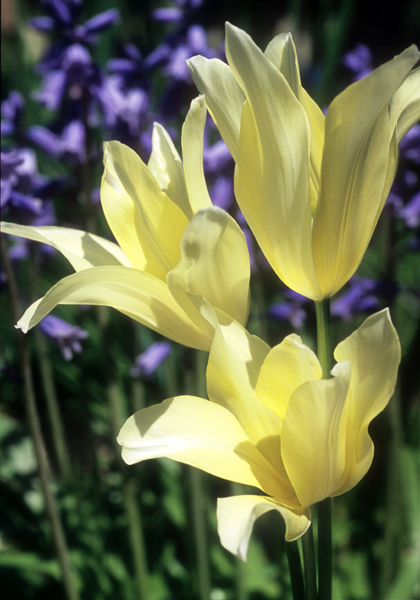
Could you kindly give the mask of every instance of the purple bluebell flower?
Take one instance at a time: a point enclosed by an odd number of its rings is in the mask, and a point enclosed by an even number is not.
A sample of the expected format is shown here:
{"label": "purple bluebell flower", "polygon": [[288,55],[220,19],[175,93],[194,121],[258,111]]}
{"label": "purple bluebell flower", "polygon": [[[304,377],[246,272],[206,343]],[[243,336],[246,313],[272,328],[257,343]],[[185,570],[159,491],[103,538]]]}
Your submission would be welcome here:
{"label": "purple bluebell flower", "polygon": [[1,124],[1,135],[3,136],[15,134],[19,128],[25,104],[23,97],[18,91],[11,91],[8,98],[1,103],[1,113],[2,117]]}
{"label": "purple bluebell flower", "polygon": [[228,166],[233,168],[233,164],[231,155],[224,141],[221,139],[212,145],[208,145],[207,138],[209,137],[205,135],[205,142],[203,152],[203,157],[204,169],[206,173],[214,175],[222,171],[226,167]]}
{"label": "purple bluebell flower", "polygon": [[50,225],[54,223],[54,216],[50,203],[46,201],[47,197],[45,193],[48,188],[48,181],[38,173],[36,158],[33,150],[26,148],[16,148],[8,152],[1,152],[1,207],[3,214],[7,213],[14,220],[23,224],[41,224]]}
{"label": "purple bluebell flower", "polygon": [[111,59],[107,64],[109,72],[120,82],[120,89],[127,90],[140,88],[147,91],[150,91],[150,82],[148,68],[139,50],[132,44],[124,45],[123,57]]}
{"label": "purple bluebell flower", "polygon": [[416,164],[420,164],[420,125],[416,124],[408,131],[406,135],[402,140],[400,144],[400,154],[401,158],[405,160],[414,162]]}
{"label": "purple bluebell flower", "polygon": [[372,56],[369,48],[363,44],[358,44],[349,52],[345,54],[342,63],[354,74],[353,81],[356,81],[361,79],[373,71],[372,61]]}
{"label": "purple bluebell flower", "polygon": [[142,353],[136,357],[134,364],[130,371],[130,376],[135,377],[141,376],[150,377],[159,366],[169,355],[171,351],[171,346],[168,342],[160,341],[152,344]]}
{"label": "purple bluebell flower", "polygon": [[61,319],[53,315],[48,315],[38,324],[42,332],[49,338],[56,342],[60,348],[63,356],[68,361],[73,358],[73,353],[81,353],[83,349],[80,340],[86,339],[89,333],[80,327],[72,325]]}
{"label": "purple bluebell flower", "polygon": [[303,306],[309,302],[308,298],[305,297],[292,290],[288,289],[283,292],[283,300],[275,303],[271,305],[268,311],[268,316],[275,320],[279,320],[289,322],[295,329],[302,329],[305,323],[307,314]]}
{"label": "purple bluebell flower", "polygon": [[211,196],[213,204],[227,211],[231,208],[233,201],[234,194],[232,177],[227,177],[221,174],[215,181],[211,188]]}
{"label": "purple bluebell flower", "polygon": [[51,156],[65,160],[70,160],[76,163],[83,163],[86,159],[86,153],[85,138],[86,136],[85,127],[81,120],[75,119],[67,124],[59,135],[44,127],[40,126],[34,126],[30,128],[27,133],[27,138],[39,148]]}
{"label": "purple bluebell flower", "polygon": [[405,221],[407,227],[413,229],[419,226],[420,222],[420,191],[418,191],[410,200],[406,205],[400,208],[397,212],[398,216]]}
{"label": "purple bluebell flower", "polygon": [[272,319],[288,322],[296,329],[301,329],[304,325],[306,317],[306,311],[302,308],[290,302],[281,302],[273,304],[269,309],[268,314]]}
{"label": "purple bluebell flower", "polygon": [[140,136],[144,123],[148,122],[149,97],[147,92],[140,88],[136,88],[129,90],[124,90],[121,86],[121,82],[119,78],[115,76],[111,76],[106,78],[101,89],[100,100],[105,118],[105,125],[109,131],[113,139],[117,139],[133,146]]}
{"label": "purple bluebell flower", "polygon": [[371,313],[380,309],[381,305],[381,298],[387,299],[388,302],[395,297],[399,289],[396,283],[388,281],[376,281],[368,278],[353,276],[349,283],[348,289],[338,298],[331,303],[331,311],[332,315],[340,318],[345,321],[350,321],[357,313]]}

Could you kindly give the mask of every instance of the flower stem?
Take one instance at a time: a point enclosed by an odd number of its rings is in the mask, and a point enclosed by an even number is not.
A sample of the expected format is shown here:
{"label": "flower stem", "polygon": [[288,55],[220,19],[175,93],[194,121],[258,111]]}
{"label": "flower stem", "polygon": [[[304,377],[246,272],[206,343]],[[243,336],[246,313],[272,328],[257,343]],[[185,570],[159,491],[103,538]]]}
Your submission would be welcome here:
{"label": "flower stem", "polygon": [[332,596],[332,534],[331,511],[331,498],[326,498],[318,504],[318,577],[319,581],[318,600],[331,600]]}
{"label": "flower stem", "polygon": [[330,306],[328,298],[320,302],[315,302],[316,310],[317,336],[317,352],[323,373],[323,378],[326,379],[330,378],[330,373],[332,366],[332,350],[331,327]]}
{"label": "flower stem", "polygon": [[313,534],[313,527],[311,526],[302,538],[302,544],[305,574],[306,600],[317,600],[317,592],[316,569]]}
{"label": "flower stem", "polygon": [[305,595],[304,582],[302,572],[302,568],[298,542],[294,541],[295,542],[286,542],[285,545],[286,553],[290,576],[293,600],[298,600],[305,599]]}
{"label": "flower stem", "polygon": [[[318,504],[318,600],[331,600],[332,596],[332,535],[331,512],[331,498],[326,498]],[[316,302],[317,340],[317,347],[318,357],[321,364],[324,379],[329,379],[331,370],[333,357],[332,350],[330,306],[329,299],[326,299],[320,302]]]}

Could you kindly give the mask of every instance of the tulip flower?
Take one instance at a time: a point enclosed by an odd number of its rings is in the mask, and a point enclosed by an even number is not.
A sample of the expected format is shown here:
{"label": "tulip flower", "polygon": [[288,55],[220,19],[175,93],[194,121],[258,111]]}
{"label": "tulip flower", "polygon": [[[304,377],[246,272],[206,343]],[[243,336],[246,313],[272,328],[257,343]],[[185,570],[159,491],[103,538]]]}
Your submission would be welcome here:
{"label": "tulip flower", "polygon": [[142,410],[130,417],[121,429],[118,439],[125,462],[131,464],[152,458],[165,457],[197,467],[214,475],[257,488],[261,495],[242,495],[218,500],[218,526],[222,544],[233,553],[245,560],[254,521],[267,511],[277,510],[285,520],[287,541],[292,541],[303,535],[310,525],[312,505],[326,498],[340,495],[354,487],[367,472],[372,461],[374,446],[368,432],[369,422],[385,408],[393,392],[400,358],[400,344],[387,309],[368,318],[359,329],[338,345],[334,354],[337,363],[331,371],[331,379],[322,379],[322,369],[317,357],[295,334],[287,336],[283,342],[271,349],[259,338],[248,333],[237,323],[224,317],[216,325],[207,371],[207,389],[209,400],[188,396],[179,396]]}
{"label": "tulip flower", "polygon": [[101,188],[101,202],[107,221],[118,244],[86,232],[60,227],[29,227],[2,222],[2,232],[50,244],[60,251],[71,263],[76,272],[61,280],[42,298],[29,307],[17,325],[25,332],[35,325],[58,304],[93,304],[111,306],[173,340],[195,348],[209,350],[214,330],[190,299],[196,296],[204,298],[213,306],[245,325],[248,316],[250,264],[246,240],[237,223],[224,211],[212,205],[205,182],[203,170],[203,135],[206,115],[205,98],[200,97],[193,101],[182,130],[183,164],[167,132],[155,123],[153,134],[153,150],[147,166],[136,153],[119,142],[107,142],[104,148],[104,172]]}
{"label": "tulip flower", "polygon": [[295,47],[290,34],[282,34],[274,38],[263,53],[246,33],[228,23],[226,27],[226,52],[228,65],[219,60],[197,56],[188,61],[192,76],[200,92],[205,95],[208,108],[235,161],[235,192],[239,205],[261,248],[279,278],[293,290],[315,301],[331,297],[349,280],[361,262],[386,200],[397,169],[399,142],[420,117],[420,69],[410,71],[420,57],[419,51],[413,46],[349,87],[332,101],[325,116],[301,85]]}

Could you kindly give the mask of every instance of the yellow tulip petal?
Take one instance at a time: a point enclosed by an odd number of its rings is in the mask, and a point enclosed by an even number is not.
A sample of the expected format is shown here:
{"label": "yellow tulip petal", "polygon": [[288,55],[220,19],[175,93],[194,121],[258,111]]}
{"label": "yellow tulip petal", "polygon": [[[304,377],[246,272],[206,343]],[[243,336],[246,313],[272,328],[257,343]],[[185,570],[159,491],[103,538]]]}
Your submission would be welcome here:
{"label": "yellow tulip petal", "polygon": [[167,276],[168,285],[173,295],[184,310],[197,325],[207,331],[210,326],[190,299],[189,294],[197,294],[207,300],[213,307],[218,308],[243,324],[247,322],[249,307],[249,289],[250,267],[248,250],[245,238],[240,228],[229,214],[215,206],[198,212],[188,225],[181,241],[181,261]]}
{"label": "yellow tulip petal", "polygon": [[134,266],[164,280],[167,272],[178,263],[180,255],[179,244],[188,221],[181,209],[162,192],[154,175],[133,150],[118,142],[109,142],[104,145],[104,160],[105,168],[101,188],[101,200],[108,223],[118,242]]}
{"label": "yellow tulip petal", "polygon": [[64,255],[77,272],[92,267],[108,265],[132,266],[127,257],[118,245],[98,236],[83,231],[66,228],[50,226],[34,227],[2,222],[0,232],[51,245]]}
{"label": "yellow tulip petal", "polygon": [[235,190],[238,203],[260,246],[277,275],[291,288],[308,297],[315,299],[321,299],[316,279],[311,246],[311,225],[309,157],[310,130],[305,112],[282,74],[261,51],[247,34],[227,24],[226,29],[226,52],[228,60],[236,79],[246,94],[247,100],[242,111],[239,152],[235,173]]}
{"label": "yellow tulip petal", "polygon": [[296,503],[296,495],[285,472],[280,451],[280,439],[281,423],[278,417],[258,399],[255,390],[260,368],[269,350],[268,346],[259,338],[251,335],[235,321],[225,325],[219,324],[216,328],[210,354],[207,370],[207,391],[211,400],[225,407],[233,413],[251,441],[267,459],[271,466],[271,478],[276,479],[278,487],[277,495],[282,498],[283,502]]}
{"label": "yellow tulip petal", "polygon": [[351,365],[351,376],[348,394],[348,401],[350,406],[347,425],[346,460],[347,466],[345,480],[340,488],[336,491],[335,495],[342,494],[356,485],[362,478],[370,467],[374,451],[373,444],[368,432],[368,427],[373,418],[377,416],[386,406],[393,393],[397,377],[397,371],[401,356],[401,351],[397,333],[390,319],[389,310],[387,309],[368,317],[358,330],[337,346],[334,355],[337,361],[349,361]]}
{"label": "yellow tulip petal", "polygon": [[186,185],[193,213],[212,206],[212,203],[208,192],[203,169],[203,150],[204,130],[207,111],[204,96],[200,96],[192,101],[191,105],[182,128],[182,134],[181,139],[182,143],[183,163]]}
{"label": "yellow tulip petal", "polygon": [[324,135],[325,118],[320,108],[301,86],[300,76],[296,50],[292,37],[290,33],[284,33],[275,37],[269,44],[266,49],[265,54],[269,59],[280,71],[286,79],[289,85],[304,109],[307,115],[310,128],[310,144],[311,212],[314,214],[318,197],[320,182],[321,166],[322,154],[324,142]]}
{"label": "yellow tulip petal", "polygon": [[282,343],[274,347],[266,357],[260,371],[256,389],[256,393],[259,399],[276,414],[283,422],[290,398],[294,390],[306,381],[321,379],[322,375],[322,370],[318,359],[313,351],[303,344],[301,338],[295,334],[291,334],[284,339]]}
{"label": "yellow tulip petal", "polygon": [[263,456],[251,443],[235,417],[223,407],[203,399],[189,396],[183,396],[166,400],[160,404],[141,410],[128,419],[122,428],[117,439],[118,443],[123,446],[122,457],[129,464],[156,457],[166,457],[198,468],[222,478],[257,487],[271,493],[276,491],[276,484],[268,479],[269,466]]}
{"label": "yellow tulip petal", "polygon": [[249,542],[254,523],[260,516],[271,510],[277,510],[283,518],[286,526],[286,541],[293,541],[302,536],[307,530],[311,523],[311,515],[309,510],[300,514],[289,510],[274,499],[262,496],[243,495],[218,499],[217,508],[218,530],[222,545],[229,551],[244,561],[246,560]]}
{"label": "yellow tulip petal", "polygon": [[207,59],[201,56],[196,56],[186,61],[193,79],[200,93],[205,95],[206,105],[226,144],[233,158],[237,160],[238,153],[240,125],[242,106],[245,100],[244,94],[234,77],[229,66],[218,59]]}
{"label": "yellow tulip petal", "polygon": [[86,304],[111,306],[161,334],[179,343],[199,349],[208,350],[212,341],[195,327],[172,297],[166,284],[151,275],[131,268],[111,266],[87,269],[64,278],[48,291],[45,296],[30,306],[17,324],[25,333],[36,324],[58,304]]}
{"label": "yellow tulip petal", "polygon": [[391,101],[390,112],[390,116],[391,126],[396,126],[397,132],[396,140],[398,144],[415,123],[420,120],[420,68],[413,70],[394,94]]}
{"label": "yellow tulip petal", "polygon": [[335,376],[328,380],[323,379],[302,384],[291,396],[281,434],[281,452],[286,470],[298,498],[303,507],[308,507],[315,503],[333,495],[342,482],[346,464],[346,420],[350,405],[346,401],[350,375],[350,363],[344,362],[335,366],[332,372]]}
{"label": "yellow tulip petal", "polygon": [[415,47],[411,47],[399,56],[375,70],[370,75],[350,86],[331,103],[326,116],[326,138],[322,166],[321,190],[313,225],[313,248],[318,280],[324,297],[330,296],[340,289],[356,270],[365,252],[381,212],[394,176],[397,162],[397,149],[395,139],[395,128],[390,121],[390,104],[393,95],[401,85],[418,59],[419,53]]}
{"label": "yellow tulip petal", "polygon": [[185,181],[183,165],[179,155],[169,135],[161,124],[154,122],[152,138],[152,152],[148,163],[148,167],[155,177],[161,190],[180,208],[188,219],[192,219],[193,213],[189,199]]}

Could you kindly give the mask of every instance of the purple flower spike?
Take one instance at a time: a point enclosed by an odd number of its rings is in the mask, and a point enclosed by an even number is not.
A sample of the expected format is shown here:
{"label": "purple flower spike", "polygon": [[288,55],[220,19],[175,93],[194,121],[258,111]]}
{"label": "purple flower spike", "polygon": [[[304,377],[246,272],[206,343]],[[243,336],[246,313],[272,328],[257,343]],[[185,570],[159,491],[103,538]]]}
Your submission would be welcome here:
{"label": "purple flower spike", "polygon": [[84,36],[91,34],[98,33],[102,31],[111,26],[119,23],[119,13],[118,9],[110,9],[93,17],[77,28],[79,30],[83,30]]}
{"label": "purple flower spike", "polygon": [[172,7],[167,8],[159,8],[152,11],[152,15],[153,19],[159,22],[175,24],[179,23],[182,19],[183,15],[182,11],[178,8]]}
{"label": "purple flower spike", "polygon": [[234,191],[233,190],[233,185],[232,178],[221,175],[216,180],[212,188],[211,194],[212,200],[214,205],[219,207],[226,211],[230,208],[232,204]]}
{"label": "purple flower spike", "polygon": [[346,54],[343,59],[343,64],[354,73],[354,81],[361,79],[367,75],[373,70],[371,53],[368,47],[363,44],[358,44],[355,48]]}
{"label": "purple flower spike", "polygon": [[145,351],[136,357],[135,362],[130,371],[130,375],[133,377],[143,376],[147,378],[151,376],[158,367],[169,355],[171,351],[171,345],[167,342],[162,341],[160,342],[155,342]]}
{"label": "purple flower spike", "polygon": [[420,164],[420,125],[416,124],[408,131],[406,135],[402,140],[400,144],[400,150],[401,158],[415,162],[416,164]]}
{"label": "purple flower spike", "polygon": [[80,327],[72,325],[53,315],[48,315],[39,323],[39,327],[45,335],[56,342],[59,346],[66,361],[73,359],[73,353],[81,353],[82,351],[80,340],[88,338],[88,333]]}
{"label": "purple flower spike", "polygon": [[411,198],[411,199],[405,206],[398,211],[398,216],[403,219],[408,227],[413,229],[417,227],[420,223],[420,191]]}
{"label": "purple flower spike", "polygon": [[272,305],[268,312],[269,317],[278,320],[289,322],[294,328],[299,329],[303,328],[306,317],[306,311],[298,305],[294,304],[290,302],[281,302]]}

